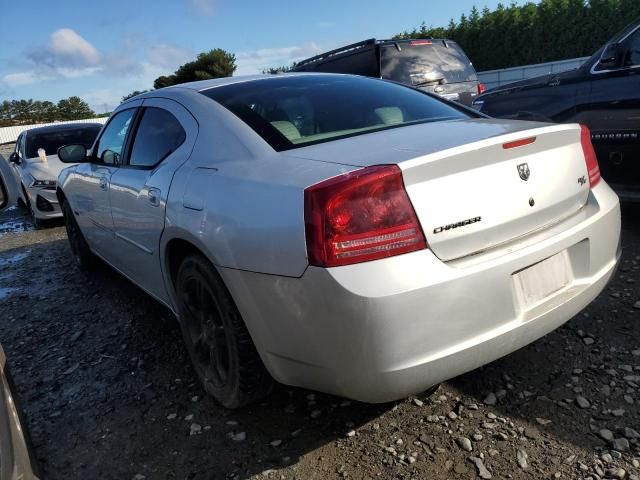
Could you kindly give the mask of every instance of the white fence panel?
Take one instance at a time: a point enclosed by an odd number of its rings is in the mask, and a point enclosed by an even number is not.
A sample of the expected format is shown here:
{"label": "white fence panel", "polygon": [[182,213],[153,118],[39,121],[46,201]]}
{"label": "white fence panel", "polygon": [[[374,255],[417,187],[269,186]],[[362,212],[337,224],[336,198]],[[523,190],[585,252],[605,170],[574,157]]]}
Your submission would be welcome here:
{"label": "white fence panel", "polygon": [[0,144],[15,142],[20,134],[24,131],[33,128],[51,125],[77,123],[96,123],[105,124],[109,117],[101,117],[99,118],[95,118],[79,120],[55,122],[27,125],[13,126],[0,128]]}
{"label": "white fence panel", "polygon": [[481,72],[478,73],[479,80],[489,89],[518,81],[552,73],[558,73],[580,67],[589,57],[583,57],[539,64],[522,66]]}

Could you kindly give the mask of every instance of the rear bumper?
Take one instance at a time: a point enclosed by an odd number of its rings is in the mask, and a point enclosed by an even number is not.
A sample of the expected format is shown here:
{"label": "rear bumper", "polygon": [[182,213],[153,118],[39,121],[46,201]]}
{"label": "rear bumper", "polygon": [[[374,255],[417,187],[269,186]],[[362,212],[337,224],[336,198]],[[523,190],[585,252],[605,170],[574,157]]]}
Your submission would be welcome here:
{"label": "rear bumper", "polygon": [[[362,264],[328,269],[309,267],[301,278],[289,278],[225,269],[220,270],[240,310],[265,364],[275,379],[281,382],[374,403],[402,398],[492,361],[524,346],[560,326],[590,303],[603,289],[613,274],[620,256],[620,211],[617,195],[602,181],[590,194],[588,203],[579,213],[544,231],[495,250],[454,262],[443,263],[427,250]],[[565,256],[571,280],[567,286],[532,306],[524,306],[516,293],[515,273],[561,252]]]}

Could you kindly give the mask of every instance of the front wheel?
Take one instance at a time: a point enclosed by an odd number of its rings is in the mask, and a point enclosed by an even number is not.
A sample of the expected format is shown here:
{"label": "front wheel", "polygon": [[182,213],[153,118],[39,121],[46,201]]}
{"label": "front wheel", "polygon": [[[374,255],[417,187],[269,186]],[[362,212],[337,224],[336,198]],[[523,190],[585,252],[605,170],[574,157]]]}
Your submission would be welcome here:
{"label": "front wheel", "polygon": [[62,210],[68,238],[72,253],[79,268],[83,270],[91,270],[95,265],[96,261],[96,257],[91,251],[79,227],[68,202],[64,201],[62,204]]}
{"label": "front wheel", "polygon": [[262,398],[271,392],[273,381],[264,366],[235,304],[230,294],[212,265],[202,255],[194,254],[184,259],[179,268],[176,280],[176,295],[180,317],[181,330],[195,370],[206,391],[226,408],[238,408]]}

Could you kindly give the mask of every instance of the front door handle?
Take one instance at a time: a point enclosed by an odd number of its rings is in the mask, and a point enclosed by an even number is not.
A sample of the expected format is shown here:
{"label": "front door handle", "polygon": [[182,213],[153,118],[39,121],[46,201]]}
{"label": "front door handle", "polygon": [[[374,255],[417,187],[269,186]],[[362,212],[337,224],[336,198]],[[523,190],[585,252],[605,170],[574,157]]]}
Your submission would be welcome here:
{"label": "front door handle", "polygon": [[152,204],[150,205],[156,206],[156,207],[160,205],[160,200],[161,192],[159,189],[155,188],[150,188],[148,191],[148,201]]}
{"label": "front door handle", "polygon": [[99,183],[101,189],[106,191],[108,188],[108,182],[106,177],[104,176],[100,178]]}

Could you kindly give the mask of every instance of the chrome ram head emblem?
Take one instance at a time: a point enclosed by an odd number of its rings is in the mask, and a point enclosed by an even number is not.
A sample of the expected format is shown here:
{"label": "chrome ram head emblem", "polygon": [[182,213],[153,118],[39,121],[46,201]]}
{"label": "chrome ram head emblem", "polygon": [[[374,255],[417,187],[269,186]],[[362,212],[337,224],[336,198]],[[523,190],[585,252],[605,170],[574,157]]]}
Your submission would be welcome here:
{"label": "chrome ram head emblem", "polygon": [[529,179],[530,175],[530,171],[529,167],[527,163],[525,163],[517,165],[518,172],[520,177],[523,181],[527,181]]}

